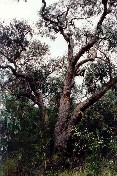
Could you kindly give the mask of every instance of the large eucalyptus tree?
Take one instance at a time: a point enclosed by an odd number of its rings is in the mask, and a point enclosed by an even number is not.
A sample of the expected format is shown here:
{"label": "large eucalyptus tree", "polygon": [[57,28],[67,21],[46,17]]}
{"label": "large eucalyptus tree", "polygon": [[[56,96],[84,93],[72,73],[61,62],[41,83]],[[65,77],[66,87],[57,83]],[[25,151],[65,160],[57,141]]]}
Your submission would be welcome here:
{"label": "large eucalyptus tree", "polygon": [[[59,111],[57,115],[57,120],[54,133],[55,137],[55,146],[54,144],[56,150],[66,150],[66,149],[71,138],[74,127],[79,122],[82,117],[85,110],[101,98],[113,85],[117,83],[116,66],[115,54],[116,54],[116,7],[116,2],[112,0],[108,1],[102,1],[98,0],[94,1],[90,0],[80,0],[72,0],[60,1],[53,4],[47,7],[46,1],[42,0],[42,7],[39,14],[40,18],[38,24],[40,35],[45,35],[54,38],[58,33],[62,36],[65,41],[67,45],[67,53],[65,59],[67,58],[60,67],[61,70],[63,66],[67,66],[63,75],[64,78],[60,94]],[[41,81],[43,71],[38,73],[34,72],[31,70],[26,71],[26,67],[24,68],[20,62],[20,67],[17,66],[18,60],[21,56],[25,61],[27,57],[34,59],[35,55],[35,51],[31,50],[28,46],[28,52],[30,52],[30,56],[25,54],[27,47],[28,43],[24,40],[26,35],[31,32],[29,28],[23,28],[19,27],[18,34],[22,41],[18,41],[15,35],[15,40],[10,37],[8,38],[12,40],[3,40],[1,38],[0,45],[9,48],[5,53],[5,48],[1,47],[0,54],[1,56],[6,58],[14,66],[10,65],[0,64],[0,69],[8,69],[12,72],[16,79],[22,81],[28,85],[24,88],[24,92],[20,92],[19,96],[24,96],[30,99],[38,105],[40,109],[42,118],[44,120],[46,115],[45,110],[44,100],[47,93],[41,90],[47,80],[47,75],[50,75],[53,71],[46,74],[50,68],[47,66],[44,72],[45,76]],[[82,79],[84,80],[85,96],[84,100],[78,101],[73,109],[71,102],[76,79],[77,78],[78,82]],[[41,51],[45,51],[48,49],[39,44]],[[59,62],[55,65],[53,61],[54,71],[58,68],[58,64],[62,62]],[[37,61],[39,56],[39,52],[36,56]],[[27,60],[24,65],[28,65]],[[5,41],[10,41],[6,43],[4,43]],[[12,49],[9,54],[9,50]],[[46,89],[50,91],[50,88]],[[81,98],[79,96],[78,100]]]}
{"label": "large eucalyptus tree", "polygon": [[[111,52],[113,50],[112,42],[116,45],[114,41],[116,38],[115,32],[116,28],[112,25],[116,23],[114,19],[116,15],[116,8],[115,10],[116,2],[114,1],[90,1],[92,0],[84,1],[78,1],[80,0],[72,1],[60,1],[60,2],[48,7],[46,5],[46,1],[42,0],[43,6],[40,13],[43,20],[48,29],[52,32],[61,34],[66,42],[68,47],[67,56],[68,65],[63,85],[63,90],[61,94],[59,111],[58,118],[57,122],[55,126],[55,148],[64,150],[67,146],[67,143],[70,139],[75,125],[76,125],[83,115],[83,113],[89,106],[93,104],[101,98],[117,81],[117,77],[113,75],[112,61]],[[103,74],[104,68],[98,72],[97,77],[94,82],[94,76],[88,86],[94,88],[91,94],[82,102],[77,104],[75,108],[71,112],[71,104],[70,99],[71,99],[74,80],[76,76],[78,77],[82,75],[84,78],[87,71],[88,64],[97,63],[100,61],[98,60],[102,61],[102,65],[105,64],[108,68],[106,71],[106,75]],[[94,23],[96,19],[97,23],[93,31],[88,29],[88,21]],[[82,26],[83,21],[87,25]],[[98,84],[100,79],[102,79],[100,85]],[[94,72],[94,70],[90,70],[90,72]],[[96,16],[98,16],[98,20],[97,20]]]}

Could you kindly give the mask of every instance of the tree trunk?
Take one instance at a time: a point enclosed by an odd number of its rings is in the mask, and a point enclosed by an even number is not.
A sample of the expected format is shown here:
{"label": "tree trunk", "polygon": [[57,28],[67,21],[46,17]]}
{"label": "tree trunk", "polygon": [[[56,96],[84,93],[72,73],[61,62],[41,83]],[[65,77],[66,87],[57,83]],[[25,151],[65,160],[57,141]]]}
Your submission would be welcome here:
{"label": "tree trunk", "polygon": [[71,108],[71,104],[70,99],[71,91],[73,84],[74,73],[74,69],[73,66],[69,66],[64,83],[63,92],[61,96],[60,103],[58,118],[58,120],[55,126],[55,148],[58,148],[60,151],[59,146],[60,148],[64,148],[65,145],[66,147],[66,140],[65,140],[61,138],[66,138],[66,134],[68,125],[68,121],[70,113]]}
{"label": "tree trunk", "polygon": [[80,120],[82,118],[83,114],[83,113],[88,107],[92,105],[100,99],[113,85],[117,83],[117,77],[114,78],[106,83],[101,89],[96,92],[89,98],[88,98],[82,102],[78,105],[76,107],[73,112],[71,116],[70,117],[69,111],[70,113],[70,96],[69,98],[62,95],[60,105],[60,107],[58,119],[55,129],[55,148],[56,150],[60,150],[65,151],[67,148],[68,141],[71,139],[72,133],[75,126]]}

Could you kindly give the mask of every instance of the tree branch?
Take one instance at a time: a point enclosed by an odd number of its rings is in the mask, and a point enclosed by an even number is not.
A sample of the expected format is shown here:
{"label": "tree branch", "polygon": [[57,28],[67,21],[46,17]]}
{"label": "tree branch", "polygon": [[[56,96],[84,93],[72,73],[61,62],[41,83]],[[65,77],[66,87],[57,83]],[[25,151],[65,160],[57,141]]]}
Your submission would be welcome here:
{"label": "tree branch", "polygon": [[90,61],[94,61],[96,59],[94,58],[89,58],[84,60],[83,60],[79,62],[76,66],[76,69],[83,65],[84,64]]}
{"label": "tree branch", "polygon": [[74,75],[77,76],[83,76],[84,78],[84,74],[86,69],[84,68],[80,69],[76,69]]}
{"label": "tree branch", "polygon": [[51,24],[58,25],[58,22],[51,19],[46,16],[46,11],[45,13],[46,5],[46,1],[44,0],[42,0],[43,6],[41,11],[41,15],[44,20],[51,23]]}
{"label": "tree branch", "polygon": [[[60,32],[63,36],[64,38],[67,42],[68,44],[70,41],[70,37],[68,33],[67,35],[64,31],[64,28],[63,27],[60,23],[59,19],[60,15],[64,14],[63,13],[57,16],[57,21],[55,21],[51,19],[48,17],[47,16],[45,11],[46,11],[45,7],[46,9],[46,1],[44,0],[42,0],[43,6],[41,11],[41,15],[43,19],[47,22],[48,22],[53,25],[54,25],[53,28],[55,31]],[[69,9],[68,7],[65,15],[66,16],[67,16]],[[57,28],[58,26],[58,30]]]}
{"label": "tree branch", "polygon": [[100,45],[97,45],[95,49],[95,52],[93,49],[93,54],[90,58],[83,60],[82,60],[78,63],[77,63],[75,67],[75,71],[76,73],[80,71],[80,66],[82,66],[86,63],[92,61],[92,62],[97,58],[97,54],[98,46]]}
{"label": "tree branch", "polygon": [[36,100],[35,96],[30,93],[26,92],[20,92],[16,95],[17,97],[18,98],[25,97],[31,100],[36,104]]}
{"label": "tree branch", "polygon": [[104,8],[104,10],[97,24],[96,30],[94,35],[93,39],[80,49],[80,51],[75,55],[77,56],[74,56],[73,63],[75,66],[77,62],[82,55],[92,47],[94,46],[94,45],[97,41],[97,36],[100,28],[105,18],[108,13],[107,9],[107,5],[105,5]]}
{"label": "tree branch", "polygon": [[117,77],[116,77],[114,78],[113,78],[107,82],[103,87],[102,85],[102,88],[94,93],[91,97],[85,100],[81,103],[78,105],[77,106],[74,111],[73,113],[72,120],[75,119],[73,120],[77,120],[78,114],[80,112],[84,112],[88,107],[92,105],[100,99],[113,85],[117,83]]}
{"label": "tree branch", "polygon": [[26,74],[20,73],[17,72],[16,69],[15,69],[10,65],[6,65],[4,66],[0,65],[0,68],[3,69],[10,69],[12,72],[14,76],[24,78],[28,78],[28,76]]}

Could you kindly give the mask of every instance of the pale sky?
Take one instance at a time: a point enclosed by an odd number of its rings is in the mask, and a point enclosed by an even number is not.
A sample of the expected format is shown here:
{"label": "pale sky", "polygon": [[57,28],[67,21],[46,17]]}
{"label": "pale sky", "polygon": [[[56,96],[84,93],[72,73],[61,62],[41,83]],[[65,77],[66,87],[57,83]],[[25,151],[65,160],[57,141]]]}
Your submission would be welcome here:
{"label": "pale sky", "polygon": [[[31,20],[35,21],[39,18],[38,17],[37,13],[41,7],[42,3],[41,4],[41,0],[27,0],[27,2],[23,1],[25,0],[20,0],[19,2],[16,0],[0,0],[0,20],[5,19],[5,20],[9,20],[14,18],[21,19]],[[58,0],[47,0],[47,5],[52,3]]]}
{"label": "pale sky", "polygon": [[[0,0],[0,22],[6,21],[4,22],[8,22],[11,20],[15,18],[19,20],[27,20],[30,24],[37,21],[38,19],[38,11],[40,10],[41,6],[42,5],[41,0],[27,0],[27,2],[23,1],[25,0],[20,0],[18,3],[17,0]],[[62,37],[63,36],[59,36],[54,43],[49,41],[51,40],[47,39],[46,40],[51,46],[51,53],[53,57],[56,56],[61,56],[65,53],[67,45]],[[47,5],[51,4],[58,0],[47,0]]]}
{"label": "pale sky", "polygon": [[[37,21],[38,21],[38,12],[40,9],[42,5],[42,0],[27,0],[27,2],[24,1],[26,0],[20,0],[18,3],[18,0],[0,0],[0,22],[5,21],[5,22],[9,21],[8,22],[15,18],[19,20],[25,20],[29,22],[29,24],[34,23]],[[65,53],[67,49],[67,45],[62,36],[60,35],[58,35],[58,37],[55,42],[50,42],[49,38],[46,38],[45,40],[51,47],[51,54],[53,57],[58,56],[63,56]],[[48,5],[54,3],[52,2],[60,1],[58,0],[46,0],[47,4]],[[93,20],[93,23],[97,22],[96,21]],[[91,29],[91,24],[90,27]],[[79,22],[78,24],[80,24]]]}

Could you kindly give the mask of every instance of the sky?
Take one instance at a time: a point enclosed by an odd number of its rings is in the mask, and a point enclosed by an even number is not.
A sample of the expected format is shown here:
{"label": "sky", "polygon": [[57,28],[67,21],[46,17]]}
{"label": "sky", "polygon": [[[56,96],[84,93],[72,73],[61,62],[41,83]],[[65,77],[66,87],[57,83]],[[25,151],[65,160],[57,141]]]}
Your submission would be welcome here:
{"label": "sky", "polygon": [[[20,0],[19,2],[16,0],[0,0],[0,22],[4,22],[2,21],[8,22],[15,18],[19,20],[27,20],[30,24],[35,22],[38,21],[38,12],[40,9],[42,5],[41,0],[27,0],[27,2],[23,1],[25,0]],[[63,36],[59,36],[56,40],[57,41],[51,42],[48,37],[47,39],[46,37],[45,41],[50,44],[51,48],[51,53],[52,57],[62,56],[65,53],[67,45],[62,37]],[[47,0],[47,5],[52,4],[52,3],[58,1],[56,0]]]}
{"label": "sky", "polygon": [[[40,9],[42,4],[41,1],[42,0],[27,0],[27,2],[24,1],[26,0],[20,0],[18,3],[18,0],[0,0],[0,19],[4,19],[9,20],[15,18],[21,19],[32,20],[34,21],[38,19],[38,17],[37,13],[39,9]],[[56,1],[57,0],[48,0],[47,3],[47,5],[52,3]]]}
{"label": "sky", "polygon": [[[0,22],[6,21],[5,22],[5,23],[10,21],[15,18],[18,20],[24,20],[28,21],[28,23],[33,25],[37,20],[38,22],[39,17],[38,16],[38,12],[40,9],[42,5],[41,0],[27,0],[27,2],[24,1],[26,0],[19,0],[19,3],[18,0],[0,0]],[[53,57],[62,56],[66,53],[67,49],[67,45],[62,36],[60,35],[58,35],[57,39],[53,42],[48,38],[47,38],[42,41],[46,41],[50,46],[50,52],[52,56]],[[52,3],[58,1],[60,0],[46,0],[47,4],[47,6]],[[93,20],[93,23],[97,22],[95,21],[97,20]],[[91,24],[90,27],[91,29]],[[78,24],[80,24],[79,22]]]}
{"label": "sky", "polygon": [[[41,0],[27,0],[27,2],[24,1],[26,0],[19,0],[19,3],[18,0],[0,0],[0,22],[4,22],[2,21],[8,22],[15,18],[19,20],[26,20],[31,24],[35,23],[39,19],[38,15],[38,11],[39,11],[42,5]],[[58,35],[57,39],[53,42],[48,38],[44,38],[43,41],[47,42],[50,46],[50,52],[52,56],[53,57],[62,56],[66,53],[67,49],[67,45],[62,36],[60,35]],[[58,0],[46,0],[47,4],[48,5],[54,3],[52,2],[60,1]],[[99,17],[94,17],[96,18],[92,20],[94,27],[97,23],[97,21]],[[93,26],[89,25],[90,28]],[[79,22],[78,24],[80,24]]]}
{"label": "sky", "polygon": [[29,0],[29,2],[27,3],[22,0],[18,3],[17,0],[0,0],[0,20],[10,20],[14,18],[21,19],[25,18],[27,20],[37,20],[38,16],[37,17],[37,12],[41,6],[41,5],[38,1],[40,0]]}

